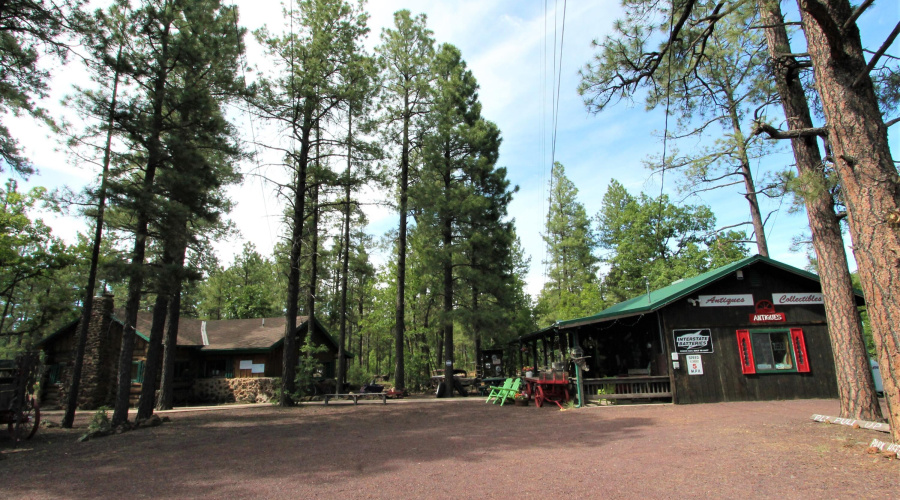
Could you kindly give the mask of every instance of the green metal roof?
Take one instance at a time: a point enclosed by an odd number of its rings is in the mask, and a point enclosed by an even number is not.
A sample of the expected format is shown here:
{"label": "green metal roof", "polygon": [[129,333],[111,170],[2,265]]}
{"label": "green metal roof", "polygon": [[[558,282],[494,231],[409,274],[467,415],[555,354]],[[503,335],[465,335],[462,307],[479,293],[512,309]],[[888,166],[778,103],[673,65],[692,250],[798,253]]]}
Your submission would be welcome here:
{"label": "green metal roof", "polygon": [[[806,271],[760,255],[755,255],[712,270],[694,277],[683,279],[662,288],[650,292],[631,299],[617,304],[606,309],[595,315],[581,318],[560,321],[556,324],[561,328],[570,328],[582,325],[657,311],[663,307],[688,295],[740,269],[758,262],[762,262],[785,271],[819,282],[818,275]],[[857,291],[857,295],[862,295]]]}

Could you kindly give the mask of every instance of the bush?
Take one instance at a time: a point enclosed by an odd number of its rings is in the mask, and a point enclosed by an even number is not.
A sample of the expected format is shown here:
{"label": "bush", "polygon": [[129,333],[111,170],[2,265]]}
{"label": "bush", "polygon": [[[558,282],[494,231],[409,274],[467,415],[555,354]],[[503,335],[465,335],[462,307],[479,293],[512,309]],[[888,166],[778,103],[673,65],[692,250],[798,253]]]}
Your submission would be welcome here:
{"label": "bush", "polygon": [[88,424],[88,434],[103,434],[110,433],[112,430],[111,421],[109,417],[109,412],[111,408],[105,406],[101,406],[93,414]]}

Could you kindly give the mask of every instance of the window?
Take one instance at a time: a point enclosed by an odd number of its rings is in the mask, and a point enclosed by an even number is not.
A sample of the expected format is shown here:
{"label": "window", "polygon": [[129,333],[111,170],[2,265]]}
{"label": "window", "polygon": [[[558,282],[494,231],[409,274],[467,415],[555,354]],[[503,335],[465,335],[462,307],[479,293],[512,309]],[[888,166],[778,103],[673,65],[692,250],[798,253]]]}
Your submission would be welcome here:
{"label": "window", "polygon": [[60,378],[62,365],[58,363],[48,366],[48,384],[58,384],[61,382]]}
{"label": "window", "polygon": [[802,328],[786,329],[737,330],[738,347],[743,374],[752,374],[804,372],[810,371]]}
{"label": "window", "polygon": [[220,377],[227,377],[228,362],[224,359],[212,359],[205,362],[203,377],[207,378]]}
{"label": "window", "polygon": [[144,367],[145,363],[142,359],[141,361],[132,361],[131,380],[132,383],[138,383],[142,384],[144,376]]}

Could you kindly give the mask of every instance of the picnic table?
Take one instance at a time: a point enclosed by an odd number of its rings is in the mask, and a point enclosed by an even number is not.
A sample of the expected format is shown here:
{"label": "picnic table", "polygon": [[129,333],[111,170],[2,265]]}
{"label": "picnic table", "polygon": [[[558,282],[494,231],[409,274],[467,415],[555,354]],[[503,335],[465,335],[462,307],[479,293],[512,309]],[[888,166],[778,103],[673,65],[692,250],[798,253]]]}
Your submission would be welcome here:
{"label": "picnic table", "polygon": [[526,377],[523,379],[525,383],[525,393],[529,399],[534,398],[537,407],[542,407],[544,402],[552,402],[558,405],[562,410],[562,403],[568,402],[570,399],[568,388],[569,382],[567,376],[555,377],[552,378],[541,376],[539,377]]}

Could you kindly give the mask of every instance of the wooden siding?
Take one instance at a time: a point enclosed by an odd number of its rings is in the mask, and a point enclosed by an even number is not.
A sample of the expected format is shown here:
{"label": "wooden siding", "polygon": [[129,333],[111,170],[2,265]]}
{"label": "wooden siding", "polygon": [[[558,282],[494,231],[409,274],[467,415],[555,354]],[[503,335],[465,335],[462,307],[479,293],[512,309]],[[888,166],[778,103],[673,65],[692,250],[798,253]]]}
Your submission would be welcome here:
{"label": "wooden siding", "polygon": [[[712,335],[714,352],[701,355],[703,375],[688,375],[684,354],[680,358],[681,368],[674,371],[673,380],[674,399],[676,403],[699,403],[725,401],[771,400],[807,398],[832,398],[838,396],[832,354],[823,305],[775,305],[776,311],[785,313],[787,321],[783,323],[763,324],[751,324],[748,317],[755,311],[755,307],[699,307],[690,305],[685,298],[669,305],[660,311],[668,352],[675,352],[673,330],[680,329],[709,328]],[[802,328],[806,342],[811,372],[743,375],[737,347],[736,329],[787,329],[792,327]],[[772,300],[772,293],[820,293],[821,289],[818,283],[758,262],[744,270],[744,280],[739,280],[732,274],[692,295],[752,294],[754,301]]]}

